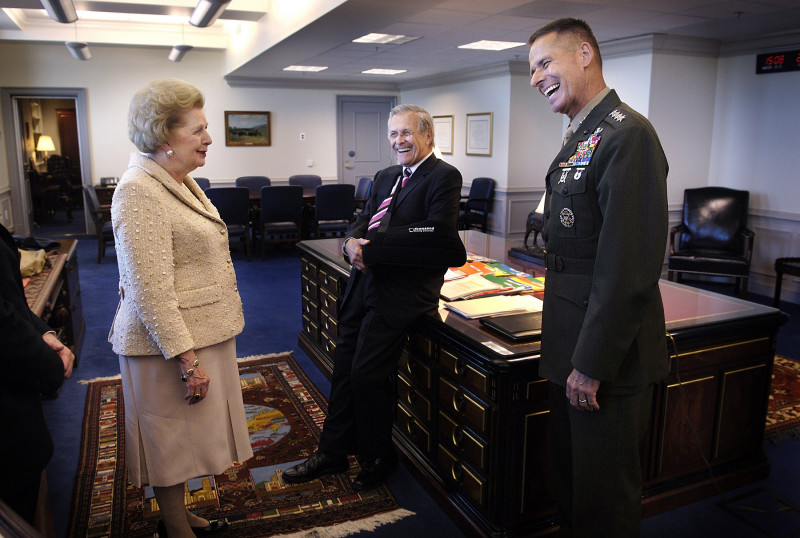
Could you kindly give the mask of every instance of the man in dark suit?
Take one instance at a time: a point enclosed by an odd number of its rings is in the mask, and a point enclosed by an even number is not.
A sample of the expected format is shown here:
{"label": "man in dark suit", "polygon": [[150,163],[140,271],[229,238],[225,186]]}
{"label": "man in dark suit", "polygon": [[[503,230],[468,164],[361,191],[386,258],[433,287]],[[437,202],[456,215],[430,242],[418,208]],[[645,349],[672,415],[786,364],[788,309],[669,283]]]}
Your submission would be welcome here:
{"label": "man in dark suit", "polygon": [[462,179],[458,170],[433,155],[433,122],[429,113],[414,105],[400,105],[391,111],[388,125],[390,142],[399,164],[378,172],[364,211],[349,228],[343,247],[344,254],[353,267],[340,311],[329,408],[318,450],[308,460],[285,471],[282,476],[290,483],[306,482],[322,475],[346,471],[348,453],[357,455],[362,470],[353,482],[357,490],[373,488],[383,482],[398,464],[391,440],[391,431],[395,406],[394,375],[410,324],[436,307],[446,267],[464,264],[466,256],[456,230]]}
{"label": "man in dark suit", "polygon": [[56,338],[55,333],[39,318],[32,313],[26,301],[20,270],[20,255],[13,238],[6,228],[0,224],[0,348],[0,431],[4,440],[0,443],[0,498],[29,523],[33,523],[41,474],[53,453],[53,443],[46,425],[40,401],[40,394],[54,393],[71,373],[75,355]]}
{"label": "man in dark suit", "polygon": [[649,418],[654,384],[668,373],[664,312],[658,283],[663,265],[668,226],[666,183],[668,164],[656,133],[649,121],[620,101],[616,93],[605,85],[598,42],[586,22],[561,18],[536,31],[529,40],[531,83],[550,102],[552,110],[571,119],[563,146],[547,172],[544,223],[546,278],[539,374],[550,381],[550,439],[563,535],[624,537],[639,536],[642,481],[639,452]]}

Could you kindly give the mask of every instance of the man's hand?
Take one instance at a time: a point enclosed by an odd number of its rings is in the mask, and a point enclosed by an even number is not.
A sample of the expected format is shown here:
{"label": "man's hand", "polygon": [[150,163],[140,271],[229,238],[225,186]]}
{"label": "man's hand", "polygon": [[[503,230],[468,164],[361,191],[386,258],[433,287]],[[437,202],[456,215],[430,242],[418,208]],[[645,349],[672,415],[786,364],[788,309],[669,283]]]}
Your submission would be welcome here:
{"label": "man's hand", "polygon": [[365,272],[368,270],[362,258],[362,247],[370,243],[370,241],[362,238],[353,238],[348,240],[345,246],[346,250],[352,266],[360,271]]}
{"label": "man's hand", "polygon": [[52,349],[57,352],[64,365],[64,378],[70,378],[73,369],[75,357],[71,350],[67,347],[56,337],[55,333],[48,332],[42,335],[43,339],[48,345]]}
{"label": "man's hand", "polygon": [[590,411],[595,411],[600,409],[597,400],[597,392],[600,385],[600,381],[589,377],[575,369],[573,369],[567,380],[566,396],[572,406],[579,410]]}

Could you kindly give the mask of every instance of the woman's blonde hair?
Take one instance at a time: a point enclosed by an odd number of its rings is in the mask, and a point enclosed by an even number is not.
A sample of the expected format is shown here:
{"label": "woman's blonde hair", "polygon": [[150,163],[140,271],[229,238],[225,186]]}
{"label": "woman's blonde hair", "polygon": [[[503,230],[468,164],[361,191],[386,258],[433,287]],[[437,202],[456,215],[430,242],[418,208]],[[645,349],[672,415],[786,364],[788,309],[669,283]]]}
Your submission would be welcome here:
{"label": "woman's blonde hair", "polygon": [[160,79],[152,82],[147,86],[136,92],[130,104],[128,119],[128,136],[139,151],[147,153],[154,153],[166,142],[172,129],[180,124],[181,114],[196,108],[204,107],[204,98],[201,92],[194,86],[184,81],[177,79]]}

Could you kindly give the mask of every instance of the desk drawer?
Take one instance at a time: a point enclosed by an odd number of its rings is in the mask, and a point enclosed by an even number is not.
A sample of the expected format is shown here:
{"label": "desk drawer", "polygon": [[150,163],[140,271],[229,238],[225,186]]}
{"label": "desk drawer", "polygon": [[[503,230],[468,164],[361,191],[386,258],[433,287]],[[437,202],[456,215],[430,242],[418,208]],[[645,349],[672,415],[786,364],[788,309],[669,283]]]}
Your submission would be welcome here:
{"label": "desk drawer", "polygon": [[306,276],[311,280],[316,281],[317,277],[317,264],[313,259],[303,256],[301,258],[301,275]]}
{"label": "desk drawer", "polygon": [[411,382],[401,375],[397,376],[397,400],[406,406],[418,417],[428,425],[430,425],[432,417],[431,414],[431,405],[430,400],[412,386]]}
{"label": "desk drawer", "polygon": [[445,378],[440,377],[439,382],[439,400],[443,409],[448,411],[459,420],[462,420],[477,430],[479,434],[486,435],[489,430],[489,422],[490,408],[485,404],[462,388],[453,384]]}
{"label": "desk drawer", "polygon": [[301,296],[302,310],[302,315],[310,319],[315,320],[319,320],[319,310],[317,304],[313,301],[304,295]]}
{"label": "desk drawer", "polygon": [[493,384],[493,378],[486,372],[473,363],[469,359],[457,355],[456,352],[446,348],[440,348],[439,353],[439,357],[440,371],[455,380],[458,384],[462,385],[472,391],[479,397],[485,399],[495,399]]}
{"label": "desk drawer", "polygon": [[320,333],[320,342],[326,354],[331,361],[331,365],[332,363],[336,347],[335,340],[326,337],[324,333]]}
{"label": "desk drawer", "polygon": [[424,425],[417,419],[402,405],[398,403],[395,422],[396,426],[404,436],[410,440],[416,447],[427,455],[430,455],[432,448],[431,435]]}
{"label": "desk drawer", "polygon": [[456,484],[460,490],[470,498],[474,502],[480,506],[484,506],[486,502],[487,486],[487,482],[465,462],[454,455],[445,447],[440,444],[438,447],[438,464],[443,477],[449,482]]}
{"label": "desk drawer", "polygon": [[336,296],[341,296],[345,290],[339,288],[341,288],[338,276],[334,273],[329,272],[327,268],[320,267],[318,270],[318,280],[322,288],[327,290]]}
{"label": "desk drawer", "polygon": [[335,319],[323,312],[320,317],[320,328],[323,333],[329,338],[334,341],[335,341],[338,335],[338,325]]}
{"label": "desk drawer", "polygon": [[460,458],[465,460],[476,468],[485,473],[487,472],[488,450],[487,444],[472,432],[452,419],[445,412],[439,412],[439,442],[444,445],[456,455]]}
{"label": "desk drawer", "polygon": [[338,312],[340,300],[339,296],[334,295],[324,289],[320,289],[319,294],[319,301],[321,309],[335,319],[338,319]]}
{"label": "desk drawer", "polygon": [[317,282],[308,278],[304,275],[301,275],[301,286],[302,294],[309,298],[311,301],[316,302],[318,301],[318,286]]}
{"label": "desk drawer", "polygon": [[303,331],[307,334],[312,341],[319,343],[320,334],[318,325],[316,321],[310,319],[303,314],[302,319]]}
{"label": "desk drawer", "polygon": [[432,379],[431,368],[425,364],[413,358],[409,352],[408,348],[404,348],[401,354],[398,367],[398,371],[402,373],[412,381],[416,385],[420,388],[430,393],[432,386]]}

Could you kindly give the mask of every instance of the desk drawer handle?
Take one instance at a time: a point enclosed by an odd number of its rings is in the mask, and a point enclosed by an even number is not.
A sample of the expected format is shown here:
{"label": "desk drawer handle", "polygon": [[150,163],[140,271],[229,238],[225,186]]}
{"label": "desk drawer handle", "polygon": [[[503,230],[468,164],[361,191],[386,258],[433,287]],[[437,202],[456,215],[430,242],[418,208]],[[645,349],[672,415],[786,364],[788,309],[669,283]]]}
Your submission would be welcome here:
{"label": "desk drawer handle", "polygon": [[457,461],[454,461],[451,467],[451,473],[454,480],[460,484],[463,482],[464,475],[464,471],[463,467],[461,463]]}
{"label": "desk drawer handle", "polygon": [[465,405],[465,396],[460,392],[456,392],[453,396],[453,406],[455,410],[459,412],[463,412]]}
{"label": "desk drawer handle", "polygon": [[417,395],[416,393],[412,388],[408,393],[407,399],[409,403],[409,404],[414,405],[417,401]]}
{"label": "desk drawer handle", "polygon": [[459,358],[456,363],[455,368],[455,373],[459,376],[463,377],[466,374],[467,370],[466,363],[463,359]]}
{"label": "desk drawer handle", "polygon": [[460,448],[462,446],[465,436],[463,428],[459,427],[453,428],[452,439],[455,446]]}
{"label": "desk drawer handle", "polygon": [[407,430],[408,434],[412,437],[416,435],[419,429],[419,428],[414,419],[412,419],[408,421],[407,426]]}

